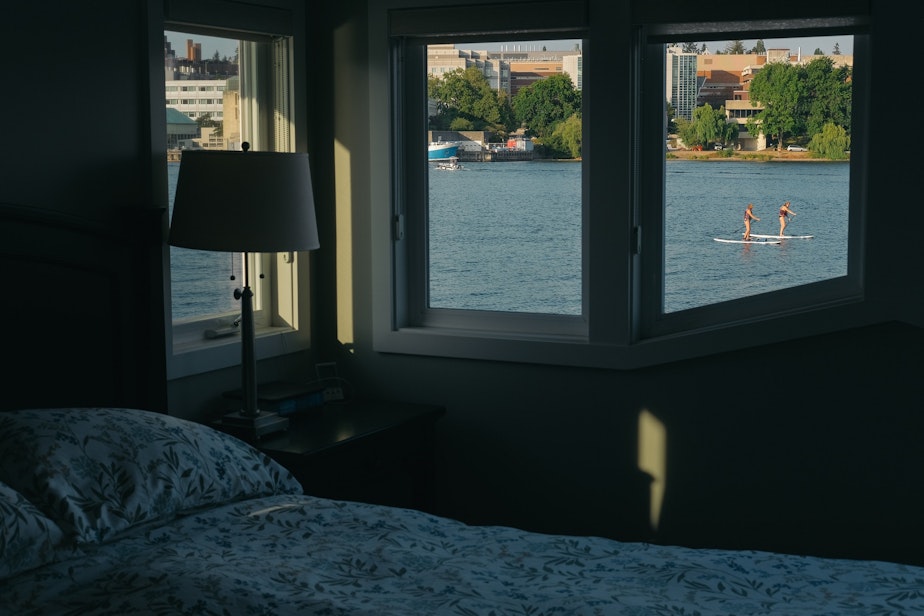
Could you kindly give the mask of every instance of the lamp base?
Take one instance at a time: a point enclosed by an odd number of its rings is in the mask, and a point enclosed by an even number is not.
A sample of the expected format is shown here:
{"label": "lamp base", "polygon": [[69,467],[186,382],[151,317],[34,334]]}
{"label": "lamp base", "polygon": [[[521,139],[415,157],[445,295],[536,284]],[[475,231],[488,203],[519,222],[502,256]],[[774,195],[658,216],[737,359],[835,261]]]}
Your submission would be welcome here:
{"label": "lamp base", "polygon": [[248,440],[258,440],[265,435],[286,430],[289,426],[289,419],[281,416],[274,412],[261,412],[254,416],[246,415],[241,411],[236,411],[223,416],[221,422],[223,428],[241,438]]}

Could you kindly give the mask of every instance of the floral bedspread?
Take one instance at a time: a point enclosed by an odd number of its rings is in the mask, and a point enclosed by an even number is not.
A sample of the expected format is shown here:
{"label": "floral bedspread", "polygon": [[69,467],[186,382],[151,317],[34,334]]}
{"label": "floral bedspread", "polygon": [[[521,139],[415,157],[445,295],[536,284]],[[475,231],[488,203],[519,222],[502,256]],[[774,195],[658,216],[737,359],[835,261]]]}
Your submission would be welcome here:
{"label": "floral bedspread", "polygon": [[639,615],[734,614],[837,615],[924,614],[924,568],[882,562],[823,559],[747,551],[739,552],[624,543],[600,538],[544,535],[503,527],[476,527],[415,511],[283,494],[217,506],[166,522],[137,527],[113,542],[82,546],[55,562],[0,581],[0,613],[18,615],[93,614],[364,615]]}

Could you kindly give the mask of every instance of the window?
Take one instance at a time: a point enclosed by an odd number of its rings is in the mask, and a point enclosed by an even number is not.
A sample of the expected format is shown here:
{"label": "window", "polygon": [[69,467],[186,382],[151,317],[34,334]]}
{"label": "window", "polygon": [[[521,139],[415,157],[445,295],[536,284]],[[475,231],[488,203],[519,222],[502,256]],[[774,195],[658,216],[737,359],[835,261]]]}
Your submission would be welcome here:
{"label": "window", "polygon": [[[169,6],[178,20],[173,28],[168,20],[165,32],[165,91],[186,91],[188,97],[167,102],[167,157],[168,203],[171,208],[182,151],[192,148],[240,149],[242,141],[248,141],[254,151],[304,151],[307,145],[306,137],[295,130],[296,125],[304,125],[305,114],[294,105],[292,19],[288,12],[268,11],[255,6],[238,15],[247,30],[219,30],[206,24],[191,26],[186,11],[199,15],[194,3],[177,2]],[[172,378],[233,365],[240,362],[238,336],[216,337],[216,332],[233,331],[240,312],[240,302],[234,298],[234,290],[241,285],[243,255],[201,251],[170,247],[171,337],[173,351],[167,373]],[[307,266],[298,266],[308,255],[290,254],[249,255],[257,333],[256,350],[259,357],[298,350],[308,345],[308,330],[299,324],[307,322],[308,298]],[[207,61],[194,58],[177,58],[176,49],[194,50],[194,56],[211,58]],[[260,26],[278,28],[279,34],[253,32]],[[208,55],[199,56],[198,48]]]}
{"label": "window", "polygon": [[[665,25],[661,9],[639,3],[632,13],[596,0],[531,3],[527,19],[520,4],[493,5],[490,14],[478,10],[480,4],[442,8],[392,8],[382,20],[382,39],[390,42],[387,89],[391,94],[389,142],[394,156],[387,176],[373,173],[373,191],[392,194],[389,231],[375,238],[394,255],[380,273],[385,284],[376,289],[376,349],[382,351],[589,366],[631,368],[828,330],[832,314],[857,316],[863,301],[862,254],[866,156],[863,142],[869,79],[865,7],[860,3],[837,7],[832,16],[723,22],[726,14],[678,16]],[[707,82],[696,66],[696,55],[668,53],[669,47],[705,42],[778,41],[797,36],[823,37],[852,47],[849,82],[850,110],[836,119],[851,130],[850,161],[816,164],[825,177],[808,180],[793,177],[796,164],[782,178],[756,178],[760,163],[748,162],[736,145],[762,136],[739,133],[707,134],[705,146],[723,159],[680,174],[669,158],[668,110],[692,119],[706,96],[747,103],[741,88]],[[428,97],[427,80],[451,78],[450,60],[463,70],[474,67],[497,90],[506,79],[511,93],[548,78],[557,68],[538,76],[537,62],[526,55],[522,75],[486,50],[491,43],[516,53],[537,41],[575,44],[580,51],[574,83],[581,95],[580,125],[575,134],[582,152],[573,184],[546,171],[527,186],[492,179],[506,163],[480,163],[471,157],[494,152],[491,144],[462,157],[463,171],[437,171],[424,155],[423,142],[454,140],[473,119],[459,103],[450,112]],[[809,256],[799,276],[785,277],[799,257],[796,243],[727,246],[713,238],[741,239],[744,205],[759,202],[760,234],[779,233],[778,207],[790,199],[797,214],[789,230],[810,219],[819,240],[811,248],[830,248],[831,255]],[[744,127],[756,113],[727,114],[723,108],[721,126]],[[802,126],[776,132],[776,139],[808,141],[809,130]],[[449,134],[433,136],[433,117],[450,119]],[[514,216],[497,204],[496,193],[507,194]],[[555,205],[559,188],[568,196],[567,212]],[[740,85],[762,66],[741,67]],[[781,329],[778,320],[795,318],[799,330]],[[533,144],[545,147],[555,139],[545,134]],[[708,70],[716,72],[722,58],[715,54]],[[515,197],[541,186],[520,205]],[[593,28],[586,18],[592,4]]]}

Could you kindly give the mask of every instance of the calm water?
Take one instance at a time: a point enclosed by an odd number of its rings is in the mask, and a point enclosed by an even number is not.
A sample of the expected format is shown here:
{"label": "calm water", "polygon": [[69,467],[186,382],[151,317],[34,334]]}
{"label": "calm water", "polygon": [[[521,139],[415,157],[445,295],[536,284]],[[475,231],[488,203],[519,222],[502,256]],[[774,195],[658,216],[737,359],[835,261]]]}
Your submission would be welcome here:
{"label": "calm water", "polygon": [[[787,163],[668,161],[665,224],[665,310],[671,312],[847,274],[848,163]],[[431,307],[572,314],[581,314],[581,261],[580,164],[536,161],[519,163],[465,163],[465,170],[452,172],[434,170],[430,171]],[[798,216],[791,220],[786,234],[813,234],[813,240],[789,240],[780,245],[725,244],[713,241],[713,237],[739,238],[743,232],[743,210],[752,201],[760,221],[752,225],[752,233],[778,233],[778,206],[788,199]]]}
{"label": "calm water", "polygon": [[[220,252],[200,251],[170,246],[171,270],[172,318],[176,320],[209,314],[229,312],[240,312],[240,302],[233,297],[234,290],[242,285],[242,264],[240,255]],[[169,214],[172,220],[173,199],[180,163],[168,162]],[[236,280],[229,279],[233,272]]]}
{"label": "calm water", "polygon": [[[847,269],[848,163],[808,162],[765,163],[726,161],[667,161],[665,308],[669,312],[846,275]],[[465,163],[462,171],[430,171],[430,306],[580,315],[581,311],[581,167],[578,162]],[[231,282],[232,255],[171,247],[174,320],[213,312],[240,311],[232,291],[240,285],[240,256],[233,257],[237,280]],[[780,245],[725,244],[713,241],[713,237],[740,238],[743,231],[743,210],[752,201],[760,221],[752,224],[752,233],[778,233],[777,207],[788,199],[797,215],[788,225],[787,234],[814,234],[812,240],[786,240]],[[171,209],[178,164],[169,162]]]}

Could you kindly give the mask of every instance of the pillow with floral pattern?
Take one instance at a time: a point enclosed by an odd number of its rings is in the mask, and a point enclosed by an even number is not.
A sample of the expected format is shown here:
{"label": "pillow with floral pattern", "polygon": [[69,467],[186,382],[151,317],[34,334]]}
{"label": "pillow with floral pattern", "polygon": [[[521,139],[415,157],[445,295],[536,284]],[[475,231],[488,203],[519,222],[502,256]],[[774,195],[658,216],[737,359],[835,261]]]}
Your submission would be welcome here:
{"label": "pillow with floral pattern", "polygon": [[44,515],[21,494],[0,481],[0,579],[4,579],[23,571],[54,561],[54,549],[64,538],[62,530],[52,521]]}
{"label": "pillow with floral pattern", "polygon": [[18,410],[0,413],[0,479],[19,491],[79,544],[102,543],[135,526],[170,519],[193,510],[257,496],[302,492],[301,486],[289,471],[249,444],[211,427],[157,412],[125,408],[58,408]]}

